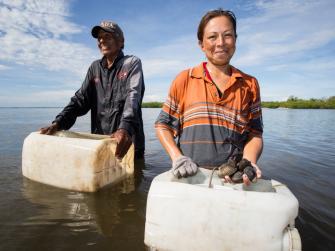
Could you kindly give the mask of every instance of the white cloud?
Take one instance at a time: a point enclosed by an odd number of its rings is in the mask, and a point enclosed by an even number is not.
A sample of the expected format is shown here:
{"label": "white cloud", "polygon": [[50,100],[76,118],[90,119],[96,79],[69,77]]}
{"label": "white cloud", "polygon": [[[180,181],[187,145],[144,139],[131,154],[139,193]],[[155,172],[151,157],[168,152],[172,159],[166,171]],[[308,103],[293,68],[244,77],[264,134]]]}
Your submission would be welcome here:
{"label": "white cloud", "polygon": [[303,53],[310,53],[311,50],[316,50],[335,40],[335,22],[332,21],[335,14],[335,6],[334,1],[304,1],[282,0],[280,1],[259,1],[255,4],[254,9],[255,16],[245,19],[241,19],[238,23],[238,31],[239,35],[237,53],[235,57],[234,63],[240,66],[252,66],[266,64],[271,64],[278,60],[289,61],[295,56],[302,58],[304,57]]}
{"label": "white cloud", "polygon": [[288,64],[273,64],[265,67],[266,70],[271,71],[287,71],[293,69],[296,71],[303,72],[310,72],[316,74],[314,73],[320,72],[321,75],[325,72],[333,72],[335,68],[335,59],[314,58],[310,60],[306,60],[303,62],[292,62]]}
{"label": "white cloud", "polygon": [[13,29],[23,32],[28,32],[38,37],[43,38],[52,36],[57,38],[62,35],[78,33],[81,32],[82,28],[66,20],[69,15],[68,7],[67,5],[68,1],[56,0],[46,0],[42,1],[34,0],[21,0],[19,1],[3,0],[1,5],[0,12],[1,16],[0,23],[0,27],[3,27],[7,30]]}
{"label": "white cloud", "polygon": [[148,59],[143,59],[143,68],[146,77],[162,76],[172,72],[176,72],[178,70],[183,69],[181,68],[185,66],[181,60],[166,58],[167,59],[155,58],[150,58]]}
{"label": "white cloud", "polygon": [[64,70],[73,73],[82,77],[87,68],[83,69],[83,65],[88,65],[94,58],[95,52],[83,45],[70,42],[66,37],[83,31],[81,27],[67,20],[69,14],[67,1],[49,0],[45,1],[23,0],[21,1],[2,1],[0,4],[0,60],[3,61],[35,67],[40,67],[54,71],[60,71]]}
{"label": "white cloud", "polygon": [[139,55],[142,59],[146,78],[147,77],[164,77],[168,76],[172,80],[178,73],[184,69],[194,66],[194,64],[198,64],[203,58],[202,53],[200,49],[197,44],[194,34],[190,35],[187,35],[173,39],[164,44],[158,46],[145,51],[144,53]]}
{"label": "white cloud", "polygon": [[165,101],[169,87],[174,78],[183,70],[194,66],[198,64],[203,60],[205,60],[199,47],[198,46],[197,41],[194,34],[187,35],[173,39],[172,39],[153,48],[151,48],[140,53],[138,55],[142,60],[146,86],[146,89],[144,99],[145,102],[158,101]]}
{"label": "white cloud", "polygon": [[0,71],[5,70],[7,70],[11,68],[5,65],[1,65],[0,63]]}

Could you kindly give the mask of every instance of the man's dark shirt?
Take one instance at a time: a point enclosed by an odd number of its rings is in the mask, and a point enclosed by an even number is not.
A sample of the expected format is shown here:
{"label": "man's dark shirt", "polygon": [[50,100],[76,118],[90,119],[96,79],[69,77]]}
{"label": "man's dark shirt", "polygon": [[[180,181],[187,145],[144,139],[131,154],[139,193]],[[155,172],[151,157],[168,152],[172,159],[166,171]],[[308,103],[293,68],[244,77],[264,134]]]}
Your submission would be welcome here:
{"label": "man's dark shirt", "polygon": [[145,89],[141,62],[138,57],[125,55],[121,51],[115,60],[111,68],[107,69],[107,61],[105,57],[99,60],[94,61],[89,68],[85,79],[81,87],[72,98],[70,102],[56,118],[54,122],[58,123],[60,129],[68,130],[75,122],[77,117],[84,115],[91,109],[91,132],[95,134],[102,134],[109,135],[119,129],[123,128],[132,136],[135,147],[135,157],[139,158],[143,157],[145,147],[144,142],[143,122],[142,118],[141,105]]}

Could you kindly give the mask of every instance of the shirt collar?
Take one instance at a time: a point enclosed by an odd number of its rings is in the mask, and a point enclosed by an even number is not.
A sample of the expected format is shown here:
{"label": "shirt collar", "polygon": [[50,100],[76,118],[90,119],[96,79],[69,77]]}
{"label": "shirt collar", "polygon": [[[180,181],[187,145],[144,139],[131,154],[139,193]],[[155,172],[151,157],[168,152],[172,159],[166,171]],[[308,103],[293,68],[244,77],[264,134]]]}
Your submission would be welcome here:
{"label": "shirt collar", "polygon": [[[210,77],[207,76],[205,66],[208,63],[206,62],[202,62],[202,63],[192,69],[191,76],[191,77],[204,79],[206,81],[210,83],[212,83],[213,82]],[[231,80],[228,82],[233,83],[235,83],[237,79],[242,78],[243,78],[242,72],[235,68],[236,67],[231,66],[232,72]]]}
{"label": "shirt collar", "polygon": [[[112,67],[114,67],[121,58],[124,57],[124,54],[122,50],[120,50],[120,51],[116,58],[115,59],[113,64]],[[108,69],[107,64],[107,60],[105,56],[103,56],[100,61],[100,63],[103,68]]]}

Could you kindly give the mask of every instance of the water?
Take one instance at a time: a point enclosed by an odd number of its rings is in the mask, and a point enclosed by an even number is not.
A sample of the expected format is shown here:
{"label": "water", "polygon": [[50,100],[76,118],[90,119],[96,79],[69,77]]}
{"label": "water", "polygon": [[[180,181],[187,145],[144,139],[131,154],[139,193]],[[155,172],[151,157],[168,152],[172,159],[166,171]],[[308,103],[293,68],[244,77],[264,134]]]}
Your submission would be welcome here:
{"label": "water", "polygon": [[[127,181],[117,186],[106,188],[95,194],[89,194],[64,190],[36,183],[21,176],[21,153],[23,140],[31,132],[49,123],[61,109],[55,108],[0,108],[0,227],[0,250],[144,250],[144,232],[146,197],[152,180],[155,176],[169,169],[170,161],[155,136],[153,125],[160,109],[143,109],[146,139],[146,151],[145,166],[142,172],[137,173],[135,180]],[[263,109],[265,131],[264,135],[265,147],[259,164],[262,168],[264,176],[275,179],[287,185],[299,200],[300,205],[299,214],[296,225],[301,235],[304,251],[335,250],[335,185],[333,181],[335,174],[335,134],[332,126],[335,120],[335,110],[309,110]],[[79,131],[89,131],[89,117],[78,119],[72,130]]]}

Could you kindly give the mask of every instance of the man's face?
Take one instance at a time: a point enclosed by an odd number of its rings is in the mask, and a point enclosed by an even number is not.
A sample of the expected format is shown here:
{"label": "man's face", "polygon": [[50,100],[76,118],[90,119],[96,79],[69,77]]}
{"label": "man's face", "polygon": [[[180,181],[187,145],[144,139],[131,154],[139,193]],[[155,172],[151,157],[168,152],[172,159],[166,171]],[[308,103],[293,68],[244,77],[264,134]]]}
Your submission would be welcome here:
{"label": "man's face", "polygon": [[121,49],[121,43],[116,39],[115,38],[112,33],[106,32],[102,30],[100,30],[98,34],[97,43],[98,41],[98,46],[102,54],[107,57],[114,57],[118,54]]}

